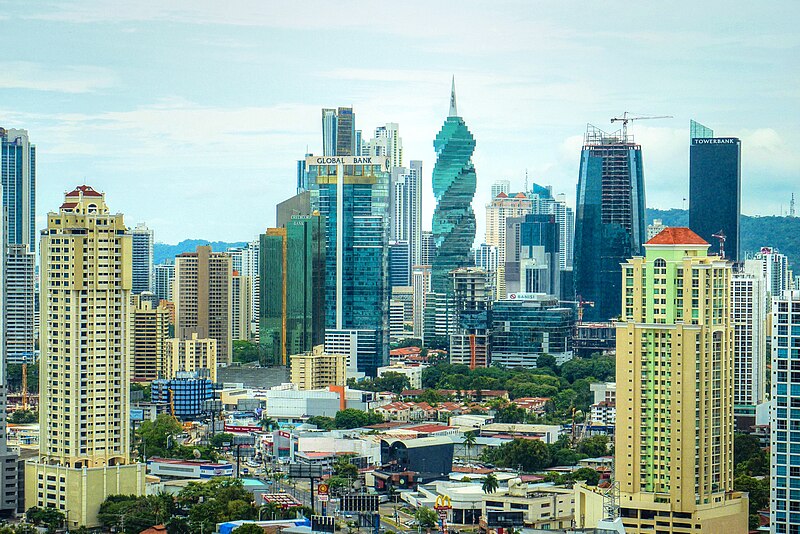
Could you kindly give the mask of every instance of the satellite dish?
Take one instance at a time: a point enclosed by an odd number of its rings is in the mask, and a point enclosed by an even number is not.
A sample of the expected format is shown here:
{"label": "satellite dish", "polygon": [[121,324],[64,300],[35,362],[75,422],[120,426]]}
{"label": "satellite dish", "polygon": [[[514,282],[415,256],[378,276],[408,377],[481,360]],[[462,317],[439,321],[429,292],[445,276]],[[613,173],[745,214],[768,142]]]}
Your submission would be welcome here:
{"label": "satellite dish", "polygon": [[196,459],[200,459],[202,455],[200,451],[198,449],[194,449],[193,451],[193,455]]}

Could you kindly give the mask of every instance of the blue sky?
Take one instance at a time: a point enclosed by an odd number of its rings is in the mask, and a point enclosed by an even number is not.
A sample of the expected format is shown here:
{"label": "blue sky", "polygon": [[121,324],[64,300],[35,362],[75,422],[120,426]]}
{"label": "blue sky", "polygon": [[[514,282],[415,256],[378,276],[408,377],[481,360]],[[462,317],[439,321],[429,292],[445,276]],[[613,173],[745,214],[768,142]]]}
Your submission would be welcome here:
{"label": "blue sky", "polygon": [[357,127],[368,133],[385,122],[399,122],[406,159],[423,159],[425,172],[424,227],[429,227],[433,204],[429,175],[436,157],[431,144],[447,113],[451,74],[456,76],[459,110],[476,138],[478,242],[482,239],[485,204],[493,181],[507,178],[521,190],[526,168],[532,181],[551,185],[573,201],[582,135],[588,122],[611,131],[610,118],[627,111],[675,118],[635,123],[631,130],[643,146],[648,207],[680,207],[688,191],[688,122],[691,117],[714,129],[717,135],[743,138],[743,212],[749,214],[775,214],[787,209],[791,191],[800,196],[800,156],[791,139],[800,139],[800,5],[796,2],[649,2],[521,1],[395,2],[341,1],[317,2],[140,0],[136,2],[82,0],[73,2],[0,2],[0,18],[5,52],[0,60],[0,126],[27,128],[38,147],[38,218],[59,206],[64,192],[83,182],[106,192],[111,209],[125,213],[129,226],[144,220],[155,230],[157,241],[176,242],[184,238],[249,240],[274,223],[274,204],[294,193],[295,162],[307,150],[321,152],[320,107],[353,105]]}

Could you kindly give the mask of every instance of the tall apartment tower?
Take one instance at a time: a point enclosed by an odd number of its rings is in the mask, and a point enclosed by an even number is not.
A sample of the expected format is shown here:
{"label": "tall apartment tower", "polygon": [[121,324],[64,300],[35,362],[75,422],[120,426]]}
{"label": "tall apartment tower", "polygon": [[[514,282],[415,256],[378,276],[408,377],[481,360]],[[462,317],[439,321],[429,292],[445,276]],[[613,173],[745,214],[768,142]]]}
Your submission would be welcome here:
{"label": "tall apartment tower", "polygon": [[97,515],[101,503],[111,494],[144,495],[145,464],[130,462],[129,384],[130,378],[130,322],[129,301],[131,289],[132,263],[131,237],[120,214],[111,214],[102,194],[83,184],[67,194],[58,213],[49,212],[41,240],[41,288],[42,312],[40,391],[47,393],[47,401],[40,404],[39,458],[27,462],[25,473],[25,506],[51,507],[64,512],[71,530],[82,525],[92,528],[100,525]]}
{"label": "tall apartment tower", "polygon": [[170,313],[165,307],[159,306],[139,296],[134,296],[131,310],[132,318],[131,330],[132,350],[131,360],[132,366],[130,375],[132,380],[150,381],[160,378],[169,378],[166,374],[166,363],[169,357],[169,340]]}
{"label": "tall apartment tower", "polygon": [[[0,488],[0,518],[11,518],[15,517],[17,510],[19,481],[18,454],[7,446],[7,422],[6,401],[7,397],[6,374],[6,351],[0,354],[0,475],[4,481]],[[7,314],[7,296],[14,294],[6,292],[6,277],[0,276],[0,294],[6,296],[0,304],[0,331],[8,336],[9,328],[7,323],[15,319]],[[3,232],[4,228],[0,224],[0,240],[4,239]],[[27,251],[27,245],[16,245],[22,247],[23,251]],[[6,338],[6,347],[11,343]]]}
{"label": "tall apartment tower", "polygon": [[355,130],[355,118],[352,107],[340,107],[336,109],[328,108],[322,108],[323,156],[348,156],[357,155],[355,144],[356,139]]}
{"label": "tall apartment tower", "polygon": [[714,138],[713,130],[691,120],[690,127],[691,132],[689,190],[689,227],[704,239],[711,243],[710,252],[720,254],[720,242],[714,235],[725,235],[724,252],[726,257],[734,261],[739,261],[741,197],[741,141],[737,138]]}
{"label": "tall apartment tower", "polygon": [[139,223],[132,231],[133,268],[132,275],[132,292],[134,295],[153,290],[153,231],[143,223]]}
{"label": "tall apartment tower", "polygon": [[421,264],[423,254],[422,227],[422,162],[418,160],[412,160],[408,169],[401,167],[392,167],[391,184],[390,207],[391,212],[390,241],[408,241],[410,249],[410,266]]}
{"label": "tall apartment tower", "polygon": [[455,86],[453,80],[448,117],[434,140],[434,148],[437,154],[437,158],[432,177],[433,192],[437,202],[432,219],[432,228],[436,251],[431,264],[431,285],[434,292],[446,294],[451,284],[450,273],[453,269],[468,266],[476,229],[475,216],[471,205],[476,189],[476,174],[472,159],[475,146],[475,141],[463,119],[458,115],[456,101]]}
{"label": "tall apartment tower", "polygon": [[[498,265],[495,275],[496,281],[496,298],[505,298],[506,294],[505,270],[508,254],[506,249],[507,241],[507,220],[513,218],[519,218],[532,213],[532,200],[523,192],[516,193],[510,195],[501,191],[486,207],[486,222],[485,243],[497,247]],[[510,254],[514,257],[514,250]]]}
{"label": "tall apartment tower", "polygon": [[430,292],[430,265],[417,265],[413,267],[412,276],[412,283],[413,337],[419,339],[423,339],[425,326],[424,317],[427,296]]}
{"label": "tall apartment tower", "polygon": [[241,274],[250,278],[250,311],[249,315],[250,327],[250,336],[257,340],[258,335],[260,297],[259,268],[259,253],[260,239],[255,239],[247,244],[243,250]]}
{"label": "tall apartment tower", "polygon": [[760,270],[766,281],[766,290],[769,296],[781,296],[785,290],[790,289],[792,283],[788,260],[787,256],[781,253],[777,249],[770,247],[762,247],[759,253],[755,254],[753,259],[744,260],[750,270],[755,269]]}
{"label": "tall apartment tower", "polygon": [[[357,371],[374,377],[378,368],[388,363],[389,335],[389,308],[390,292],[388,270],[389,248],[390,161],[384,156],[360,157],[337,156],[333,158],[308,158],[307,163],[309,177],[312,209],[324,217],[326,246],[325,265],[325,322],[326,332],[325,351],[333,353],[357,354]],[[335,351],[332,344],[334,339],[356,339],[359,346],[346,350],[337,343]]]}
{"label": "tall apartment tower", "polygon": [[35,256],[26,244],[12,244],[8,246],[5,260],[4,301],[4,331],[6,363],[33,363],[36,359],[35,337]]}
{"label": "tall apartment tower", "polygon": [[800,366],[800,334],[800,290],[787,290],[778,295],[773,296],[771,308],[772,321],[771,358],[771,398],[775,405],[772,409],[770,431],[770,522],[771,532],[786,534],[800,531],[800,507],[800,467],[793,452],[800,448],[800,436],[797,431],[798,420],[797,411],[800,407],[800,393],[795,377]]}
{"label": "tall apartment tower", "polygon": [[485,271],[475,267],[465,267],[453,270],[450,274],[453,288],[450,292],[453,312],[455,318],[453,331],[449,335],[449,349],[450,363],[469,365],[471,369],[489,366],[489,337],[490,323],[489,314],[493,298],[489,281],[491,276]]}
{"label": "tall apartment tower", "polygon": [[325,218],[319,215],[293,216],[283,228],[270,228],[260,236],[259,253],[260,309],[259,343],[264,349],[270,365],[288,365],[290,355],[311,351],[313,347],[324,343],[326,298],[325,281],[326,250],[325,227]]}
{"label": "tall apartment tower", "polygon": [[766,398],[767,355],[766,350],[767,300],[766,284],[762,274],[753,263],[745,262],[744,270],[733,273],[731,281],[731,300],[732,322],[734,330],[734,412],[737,428],[745,431],[755,424],[756,406],[764,402]]}
{"label": "tall apartment tower", "polygon": [[403,154],[402,139],[399,134],[399,125],[396,123],[387,123],[386,125],[376,128],[374,138],[361,144],[362,149],[360,154],[355,153],[351,155],[378,156],[384,156],[388,157],[392,168],[403,168]]}
{"label": "tall apartment tower", "polygon": [[154,266],[154,293],[160,300],[173,301],[173,288],[175,276],[175,263],[163,263]]}
{"label": "tall apartment tower", "polygon": [[436,245],[432,231],[421,231],[421,252],[420,261],[416,264],[421,265],[430,265],[436,253]]}
{"label": "tall apartment tower", "polygon": [[621,278],[621,265],[626,259],[640,254],[645,232],[645,196],[641,146],[634,143],[632,135],[624,138],[622,132],[606,133],[589,124],[584,140],[577,191],[574,251],[574,274],[576,298],[594,302],[594,306],[585,308],[583,320],[588,321],[605,321],[620,314]]}
{"label": "tall apartment tower", "polygon": [[251,336],[251,332],[250,328],[251,324],[250,315],[252,311],[251,300],[251,294],[252,282],[250,277],[242,275],[239,271],[233,271],[231,281],[231,318],[232,338],[234,341],[241,340],[248,341]]}
{"label": "tall apartment tower", "polygon": [[748,523],[748,500],[741,494],[733,491],[734,373],[734,327],[731,320],[730,296],[732,264],[716,256],[707,256],[709,244],[687,228],[668,228],[645,244],[645,256],[631,258],[622,266],[621,279],[625,291],[621,298],[622,316],[616,327],[617,370],[615,480],[619,483],[621,515],[626,532],[637,534],[654,530],[671,533],[710,532],[746,532]]}
{"label": "tall apartment tower", "polygon": [[176,337],[180,339],[189,339],[194,332],[201,338],[212,338],[217,340],[218,359],[221,364],[229,364],[232,359],[231,283],[232,272],[230,255],[213,252],[210,246],[198,246],[195,253],[182,253],[176,257],[175,268],[174,295],[176,322]]}
{"label": "tall apartment tower", "polygon": [[217,381],[217,340],[210,338],[202,338],[196,333],[192,333],[190,337],[183,339],[172,338],[167,341],[169,355],[164,375],[166,379],[176,379],[179,373],[194,373],[201,372],[213,382]]}
{"label": "tall apartment tower", "polygon": [[0,166],[0,180],[2,184],[2,197],[6,220],[3,245],[20,244],[29,245],[31,252],[35,252],[36,148],[29,140],[27,129],[5,129],[0,126],[0,158],[3,162]]}

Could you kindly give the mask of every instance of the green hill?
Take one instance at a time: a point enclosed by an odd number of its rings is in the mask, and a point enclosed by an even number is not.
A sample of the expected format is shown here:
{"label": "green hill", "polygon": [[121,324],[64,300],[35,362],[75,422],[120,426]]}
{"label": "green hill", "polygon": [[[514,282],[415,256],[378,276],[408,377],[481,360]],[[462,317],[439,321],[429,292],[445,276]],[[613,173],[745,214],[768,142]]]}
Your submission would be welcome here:
{"label": "green hill", "polygon": [[[741,248],[743,255],[757,253],[761,247],[767,246],[774,247],[788,256],[790,264],[794,265],[796,261],[800,261],[800,217],[789,217],[767,216],[763,217],[742,215],[741,220]],[[648,209],[646,223],[651,224],[653,219],[660,218],[666,226],[688,226],[688,211],[679,209],[664,210]]]}
{"label": "green hill", "polygon": [[247,244],[244,242],[222,242],[220,241],[210,242],[206,240],[194,239],[186,239],[175,245],[171,245],[162,243],[154,243],[154,264],[158,264],[162,263],[166,260],[174,261],[175,256],[184,252],[194,252],[197,246],[202,245],[211,245],[213,252],[223,252],[232,247],[242,247]]}

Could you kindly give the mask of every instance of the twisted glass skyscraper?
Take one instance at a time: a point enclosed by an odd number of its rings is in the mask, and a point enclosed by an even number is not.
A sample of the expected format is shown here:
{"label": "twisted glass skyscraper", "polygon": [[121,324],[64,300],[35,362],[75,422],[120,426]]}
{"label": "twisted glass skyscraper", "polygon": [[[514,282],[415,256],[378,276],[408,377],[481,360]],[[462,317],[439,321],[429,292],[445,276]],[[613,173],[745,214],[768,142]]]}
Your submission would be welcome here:
{"label": "twisted glass skyscraper", "polygon": [[462,118],[457,113],[454,83],[452,84],[449,116],[434,141],[437,158],[432,177],[433,190],[437,203],[433,216],[432,227],[436,250],[432,263],[431,286],[433,292],[446,293],[451,284],[449,272],[457,268],[471,265],[470,255],[476,232],[475,218],[471,203],[476,190],[476,173],[471,159],[475,146],[475,141]]}

